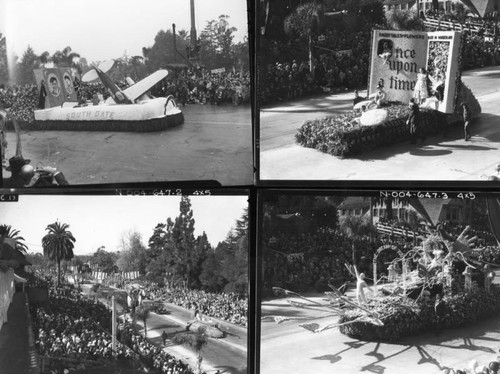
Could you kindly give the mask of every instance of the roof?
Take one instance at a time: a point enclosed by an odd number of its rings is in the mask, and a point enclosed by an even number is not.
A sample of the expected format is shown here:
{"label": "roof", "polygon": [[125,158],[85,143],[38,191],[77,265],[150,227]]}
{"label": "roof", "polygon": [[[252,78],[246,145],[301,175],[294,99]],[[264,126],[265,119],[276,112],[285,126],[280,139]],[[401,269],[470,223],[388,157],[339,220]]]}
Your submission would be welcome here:
{"label": "roof", "polygon": [[463,205],[461,204],[456,204],[456,199],[421,199],[415,200],[411,199],[410,203],[417,212],[422,215],[427,222],[435,226],[438,222],[440,216],[444,206],[447,205]]}
{"label": "roof", "polygon": [[392,5],[407,4],[411,3],[413,5],[414,2],[415,4],[415,0],[385,0],[383,3],[383,5]]}

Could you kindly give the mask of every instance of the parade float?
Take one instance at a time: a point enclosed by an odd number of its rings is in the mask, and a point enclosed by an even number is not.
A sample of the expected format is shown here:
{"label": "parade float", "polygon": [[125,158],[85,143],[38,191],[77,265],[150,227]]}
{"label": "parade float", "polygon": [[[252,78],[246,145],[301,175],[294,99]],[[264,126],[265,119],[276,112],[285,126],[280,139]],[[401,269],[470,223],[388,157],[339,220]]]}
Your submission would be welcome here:
{"label": "parade float", "polygon": [[182,124],[184,120],[182,112],[177,106],[173,96],[157,98],[152,97],[149,92],[154,85],[166,78],[168,74],[168,70],[159,70],[136,83],[129,79],[129,87],[121,90],[105,73],[113,67],[113,60],[92,68],[82,78],[83,82],[90,83],[100,80],[110,95],[105,101],[101,95],[94,95],[92,102],[82,101],[78,102],[72,76],[65,68],[39,69],[34,72],[40,94],[40,106],[47,109],[39,109],[34,111],[34,122],[24,124],[23,128],[33,130],[103,131],[151,132],[160,131]]}
{"label": "parade float", "polygon": [[[370,274],[360,273],[355,265],[345,264],[355,281],[346,281],[352,288],[342,286],[337,288],[329,283],[330,290],[321,298],[305,297],[298,293],[278,287],[272,287],[276,296],[285,298],[292,307],[305,311],[297,317],[289,315],[269,315],[261,318],[280,323],[293,320],[302,322],[299,326],[314,333],[336,328],[343,334],[362,341],[397,342],[407,337],[426,332],[460,327],[498,315],[500,311],[500,287],[494,283],[497,261],[489,262],[489,258],[498,257],[499,248],[484,245],[486,241],[469,226],[457,231],[457,227],[450,230],[442,223],[434,219],[425,233],[399,229],[406,245],[397,240],[381,246],[373,254]],[[488,213],[494,238],[487,238],[491,241],[498,237],[500,222],[500,205],[498,199],[487,199]],[[419,201],[412,201],[412,206],[428,218],[427,209],[432,210],[439,202],[425,204]],[[378,260],[392,257],[390,262]],[[308,316],[307,310],[316,310]],[[394,231],[390,236],[396,236]]]}
{"label": "parade float", "polygon": [[[462,36],[461,32],[431,32],[374,30],[372,36],[370,72],[366,98],[355,100],[353,111],[332,116],[305,121],[296,135],[297,144],[340,157],[351,157],[383,146],[401,143],[412,139],[407,122],[409,111],[408,102],[415,95],[419,79],[425,84],[427,92],[419,103],[420,109],[419,134],[423,136],[445,133],[449,130],[463,125],[463,110],[460,104],[465,103],[473,118],[481,114],[481,107],[471,91],[461,80],[461,56]],[[382,88],[384,95],[382,102],[377,102],[378,88]],[[419,75],[420,69],[424,69],[424,75]]]}

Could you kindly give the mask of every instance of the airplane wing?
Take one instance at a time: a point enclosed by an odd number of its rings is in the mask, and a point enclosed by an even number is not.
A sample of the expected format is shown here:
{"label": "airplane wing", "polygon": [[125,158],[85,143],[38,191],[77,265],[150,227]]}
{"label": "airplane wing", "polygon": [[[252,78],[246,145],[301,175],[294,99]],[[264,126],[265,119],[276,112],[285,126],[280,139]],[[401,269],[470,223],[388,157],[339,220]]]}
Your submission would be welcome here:
{"label": "airplane wing", "polygon": [[169,71],[161,69],[148,76],[135,84],[122,91],[132,101],[134,101],[142,95],[148,91],[156,84],[166,77]]}

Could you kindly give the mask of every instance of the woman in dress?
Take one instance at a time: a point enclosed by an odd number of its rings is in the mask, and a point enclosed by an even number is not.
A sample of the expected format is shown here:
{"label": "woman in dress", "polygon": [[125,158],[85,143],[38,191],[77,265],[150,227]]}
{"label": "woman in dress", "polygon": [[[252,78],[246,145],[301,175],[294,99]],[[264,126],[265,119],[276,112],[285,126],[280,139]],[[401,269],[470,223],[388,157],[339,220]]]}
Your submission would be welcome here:
{"label": "woman in dress", "polygon": [[428,96],[427,83],[427,73],[425,69],[424,68],[420,68],[418,73],[417,76],[417,81],[414,90],[414,92],[413,96],[417,104],[420,105],[423,103]]}

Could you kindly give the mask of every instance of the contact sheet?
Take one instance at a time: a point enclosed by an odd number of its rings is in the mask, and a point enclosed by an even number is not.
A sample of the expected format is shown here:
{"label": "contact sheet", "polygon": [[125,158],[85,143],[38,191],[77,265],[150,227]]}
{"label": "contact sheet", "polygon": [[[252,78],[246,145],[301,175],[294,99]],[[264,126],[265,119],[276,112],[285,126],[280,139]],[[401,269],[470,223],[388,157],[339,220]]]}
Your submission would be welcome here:
{"label": "contact sheet", "polygon": [[500,290],[500,216],[498,107],[500,52],[498,1],[367,0],[181,0],[118,1],[0,0],[0,373],[51,373],[266,374],[288,372],[321,373],[495,373],[498,369]]}

